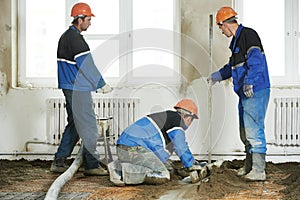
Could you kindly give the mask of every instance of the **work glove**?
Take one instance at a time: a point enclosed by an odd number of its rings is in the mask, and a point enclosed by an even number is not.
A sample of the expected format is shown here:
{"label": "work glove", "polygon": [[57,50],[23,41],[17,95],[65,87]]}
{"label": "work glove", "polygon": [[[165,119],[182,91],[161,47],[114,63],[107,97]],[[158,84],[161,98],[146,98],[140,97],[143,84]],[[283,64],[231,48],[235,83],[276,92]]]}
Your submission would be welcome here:
{"label": "work glove", "polygon": [[203,169],[207,164],[207,162],[200,162],[196,160],[195,160],[193,165],[187,169],[190,171],[193,171],[198,170],[198,171]]}
{"label": "work glove", "polygon": [[222,77],[219,71],[217,71],[213,73],[207,78],[208,85],[209,83],[212,87],[216,82],[222,81]]}
{"label": "work glove", "polygon": [[111,85],[105,84],[103,87],[96,90],[97,93],[103,93],[104,94],[109,93],[113,91],[113,88],[111,87],[109,86]]}
{"label": "work glove", "polygon": [[250,98],[253,97],[254,94],[253,89],[253,85],[244,85],[243,87],[243,91],[246,97]]}
{"label": "work glove", "polygon": [[192,166],[187,169],[190,171],[200,171],[203,167],[197,164],[193,164]]}
{"label": "work glove", "polygon": [[209,176],[211,172],[210,171],[210,170],[206,164],[203,166],[202,166],[198,164],[194,164],[194,165],[187,169],[192,172],[190,172],[190,174],[191,182],[194,183],[199,181]]}
{"label": "work glove", "polygon": [[210,176],[211,172],[208,166],[204,166],[200,172],[199,171],[199,175],[200,179],[203,179],[209,176]]}

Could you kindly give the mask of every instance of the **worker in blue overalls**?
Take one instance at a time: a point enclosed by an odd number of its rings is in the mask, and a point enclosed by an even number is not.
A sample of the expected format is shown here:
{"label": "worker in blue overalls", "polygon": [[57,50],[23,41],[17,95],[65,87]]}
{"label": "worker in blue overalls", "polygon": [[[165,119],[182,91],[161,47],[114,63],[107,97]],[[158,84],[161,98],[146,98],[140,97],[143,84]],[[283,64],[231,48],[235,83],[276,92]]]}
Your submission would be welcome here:
{"label": "worker in blue overalls", "polygon": [[209,76],[208,80],[212,85],[217,82],[228,79],[232,77],[234,86],[234,91],[239,97],[239,106],[238,104],[239,115],[240,137],[245,146],[246,155],[245,164],[242,168],[238,170],[238,176],[242,176],[248,180],[257,181],[266,179],[265,168],[266,142],[264,128],[264,122],[270,95],[270,83],[267,63],[265,53],[259,36],[256,31],[237,23],[237,13],[230,7],[224,6],[219,9],[216,16],[216,22],[219,28],[226,37],[232,37],[232,39],[229,47],[232,53],[228,63],[219,70],[213,73]]}

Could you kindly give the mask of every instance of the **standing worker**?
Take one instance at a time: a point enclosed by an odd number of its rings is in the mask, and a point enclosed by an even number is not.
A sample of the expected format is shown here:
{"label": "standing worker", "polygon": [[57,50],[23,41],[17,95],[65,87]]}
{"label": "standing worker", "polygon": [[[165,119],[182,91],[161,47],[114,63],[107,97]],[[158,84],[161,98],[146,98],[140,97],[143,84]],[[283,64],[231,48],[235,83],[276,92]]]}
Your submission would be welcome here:
{"label": "standing worker", "polygon": [[245,146],[246,157],[244,166],[238,170],[238,176],[242,176],[246,179],[254,181],[264,180],[266,179],[265,168],[266,142],[264,128],[264,122],[270,94],[270,83],[265,53],[259,36],[253,29],[245,27],[241,24],[237,24],[236,18],[237,13],[230,7],[220,7],[216,15],[216,22],[224,35],[228,37],[233,37],[229,47],[232,53],[228,63],[219,70],[211,74],[208,80],[212,85],[218,82],[232,77],[234,86],[234,91],[239,97],[239,103],[238,107],[239,113],[239,117],[240,137]]}
{"label": "standing worker", "polygon": [[108,171],[102,168],[99,161],[99,155],[96,150],[98,131],[96,118],[93,107],[91,92],[94,91],[101,93],[107,93],[112,91],[112,89],[105,81],[95,65],[88,45],[81,34],[82,31],[86,31],[91,24],[91,19],[94,15],[91,10],[88,4],[84,3],[77,3],[72,7],[71,14],[73,18],[72,25],[64,32],[59,40],[57,54],[58,76],[58,88],[62,89],[66,102],[66,110],[68,115],[67,119],[68,123],[64,131],[61,141],[50,169],[49,171],[63,173],[69,166],[65,163],[67,156],[68,158],[71,154],[80,137],[84,146],[83,153],[83,160],[85,169],[84,174],[87,175],[107,175]]}
{"label": "standing worker", "polygon": [[110,179],[116,186],[123,186],[126,184],[137,184],[141,183],[158,184],[170,180],[170,174],[168,170],[171,170],[170,161],[169,159],[173,152],[174,151],[180,159],[184,167],[190,170],[199,169],[199,167],[192,154],[186,141],[185,130],[190,126],[194,119],[198,119],[198,111],[197,107],[193,101],[189,99],[181,99],[174,107],[176,111],[169,110],[150,114],[138,120],[124,130],[117,141],[117,152],[118,160],[114,161],[108,165],[108,167],[110,174]]}

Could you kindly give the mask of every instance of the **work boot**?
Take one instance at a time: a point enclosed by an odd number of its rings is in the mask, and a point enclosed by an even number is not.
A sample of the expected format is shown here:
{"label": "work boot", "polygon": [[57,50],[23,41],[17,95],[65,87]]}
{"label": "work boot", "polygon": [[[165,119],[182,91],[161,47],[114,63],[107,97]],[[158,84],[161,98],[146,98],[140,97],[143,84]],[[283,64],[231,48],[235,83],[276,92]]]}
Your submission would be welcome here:
{"label": "work boot", "polygon": [[154,185],[158,185],[163,184],[169,181],[169,179],[165,176],[162,174],[158,172],[150,172],[152,173],[147,173],[145,177],[144,182],[146,184]]}
{"label": "work boot", "polygon": [[52,163],[51,166],[50,171],[56,173],[62,173],[66,171],[69,167],[70,166],[65,163],[66,159],[67,158],[55,158]]}
{"label": "work boot", "polygon": [[[125,186],[125,182],[121,180],[122,176],[121,175],[122,171],[121,170],[121,164],[120,166],[118,161],[119,160],[111,162],[107,165],[110,177],[110,181],[116,186],[122,187]],[[119,171],[118,169],[119,167]]]}
{"label": "work boot", "polygon": [[252,169],[248,174],[244,176],[245,179],[249,181],[262,181],[266,180],[265,165],[265,154],[255,153],[253,153],[252,156],[252,160],[253,164]]}
{"label": "work boot", "polygon": [[237,176],[243,176],[247,174],[251,171],[252,165],[252,156],[249,152],[248,154],[247,152],[245,160],[244,165],[242,168],[238,169]]}
{"label": "work boot", "polygon": [[84,171],[84,175],[87,176],[104,176],[108,175],[108,174],[107,170],[103,169],[100,165],[98,168],[90,169]]}

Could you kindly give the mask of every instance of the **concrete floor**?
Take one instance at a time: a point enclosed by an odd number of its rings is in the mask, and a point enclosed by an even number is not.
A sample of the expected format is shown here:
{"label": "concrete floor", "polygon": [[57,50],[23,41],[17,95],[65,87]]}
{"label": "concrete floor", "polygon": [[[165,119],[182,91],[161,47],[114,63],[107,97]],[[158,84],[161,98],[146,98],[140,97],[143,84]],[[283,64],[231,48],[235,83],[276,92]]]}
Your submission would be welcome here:
{"label": "concrete floor", "polygon": [[[3,200],[22,200],[26,199],[31,200],[44,200],[46,193],[40,192],[15,192],[11,193],[1,192],[0,195],[0,199]],[[71,200],[69,199],[76,200],[80,200],[85,199],[91,194],[89,193],[60,193],[58,197],[58,200]]]}

